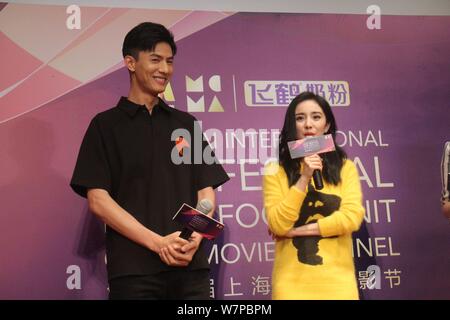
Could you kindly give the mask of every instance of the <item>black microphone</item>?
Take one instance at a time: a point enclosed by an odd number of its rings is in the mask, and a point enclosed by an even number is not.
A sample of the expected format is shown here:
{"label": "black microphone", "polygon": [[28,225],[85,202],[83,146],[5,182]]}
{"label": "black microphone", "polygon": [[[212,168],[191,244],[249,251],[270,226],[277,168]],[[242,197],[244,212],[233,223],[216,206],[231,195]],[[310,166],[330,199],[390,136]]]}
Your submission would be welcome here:
{"label": "black microphone", "polygon": [[[213,207],[213,206],[210,200],[205,198],[198,202],[196,209],[204,214],[208,214],[211,210]],[[179,237],[184,239],[187,240],[189,239],[193,232],[194,231],[186,226],[185,226],[181,232],[180,236]]]}
{"label": "black microphone", "polygon": [[315,188],[316,190],[320,190],[324,188],[323,181],[321,171],[317,169],[316,168],[313,172],[313,177]]}

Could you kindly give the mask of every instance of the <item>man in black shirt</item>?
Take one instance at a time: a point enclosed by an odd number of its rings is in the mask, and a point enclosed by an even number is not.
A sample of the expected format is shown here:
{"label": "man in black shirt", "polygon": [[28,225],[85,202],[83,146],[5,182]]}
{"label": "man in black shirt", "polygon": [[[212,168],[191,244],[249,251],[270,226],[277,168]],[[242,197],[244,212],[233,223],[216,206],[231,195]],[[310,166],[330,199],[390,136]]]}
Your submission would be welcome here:
{"label": "man in black shirt", "polygon": [[[122,50],[125,64],[129,71],[131,82],[128,98],[122,97],[116,107],[97,114],[90,123],[82,143],[71,182],[73,190],[88,200],[90,210],[106,224],[106,252],[110,299],[209,299],[209,268],[205,254],[201,248],[202,236],[194,232],[188,241],[179,237],[182,226],[171,219],[183,202],[195,207],[198,201],[205,198],[215,203],[214,189],[229,179],[221,165],[216,162],[200,160],[194,154],[195,150],[212,154],[203,136],[197,142],[193,134],[200,129],[195,118],[189,114],[169,107],[157,96],[165,90],[173,71],[173,61],[177,49],[172,34],[163,25],[147,22],[134,27],[125,37]],[[174,149],[181,155],[186,151],[189,161],[181,162],[173,160]],[[182,140],[173,134],[181,130],[188,133]]]}

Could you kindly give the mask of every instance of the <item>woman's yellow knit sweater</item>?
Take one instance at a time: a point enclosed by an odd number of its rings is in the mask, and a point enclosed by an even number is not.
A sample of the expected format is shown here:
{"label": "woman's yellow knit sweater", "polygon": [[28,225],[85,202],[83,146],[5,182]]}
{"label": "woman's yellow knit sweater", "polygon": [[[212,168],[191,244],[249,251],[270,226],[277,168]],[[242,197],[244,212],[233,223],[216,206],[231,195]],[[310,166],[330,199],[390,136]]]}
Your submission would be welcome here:
{"label": "woman's yellow knit sweater", "polygon": [[275,256],[272,277],[272,299],[359,299],[352,250],[352,232],[358,230],[364,218],[364,208],[362,204],[362,195],[359,175],[353,162],[346,159],[341,170],[341,183],[337,186],[329,184],[324,181],[324,188],[317,192],[311,184],[307,190],[300,190],[295,185],[289,188],[287,175],[282,167],[276,163],[266,165],[263,183],[264,206],[270,230],[279,237],[285,235],[291,228],[314,222],[318,223],[321,236],[311,236],[280,239],[276,241]]}

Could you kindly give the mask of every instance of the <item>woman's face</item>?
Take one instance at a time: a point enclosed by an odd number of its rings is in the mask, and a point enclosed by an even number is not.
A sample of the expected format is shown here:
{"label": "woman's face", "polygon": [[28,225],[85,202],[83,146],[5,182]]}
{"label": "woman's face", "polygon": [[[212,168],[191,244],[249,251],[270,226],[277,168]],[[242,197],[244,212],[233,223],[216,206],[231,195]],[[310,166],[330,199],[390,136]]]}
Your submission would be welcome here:
{"label": "woman's face", "polygon": [[302,139],[308,136],[318,136],[323,134],[328,131],[330,125],[327,124],[325,115],[322,109],[316,101],[312,100],[305,100],[296,106],[295,113],[297,136],[298,139]]}

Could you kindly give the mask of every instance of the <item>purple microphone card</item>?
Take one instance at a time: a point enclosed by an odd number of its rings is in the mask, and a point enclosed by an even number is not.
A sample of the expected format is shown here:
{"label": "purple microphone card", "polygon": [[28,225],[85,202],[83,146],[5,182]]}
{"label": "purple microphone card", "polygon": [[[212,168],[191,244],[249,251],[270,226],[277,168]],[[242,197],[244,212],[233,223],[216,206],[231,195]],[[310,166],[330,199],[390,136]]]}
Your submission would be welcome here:
{"label": "purple microphone card", "polygon": [[215,238],[224,228],[224,224],[214,219],[194,208],[185,203],[184,203],[172,219],[181,223],[185,227],[199,233],[204,237],[211,240]]}
{"label": "purple microphone card", "polygon": [[288,146],[291,157],[293,159],[301,157],[309,156],[313,154],[317,154],[329,152],[335,150],[334,142],[331,133],[326,135],[307,137],[303,139],[288,142]]}

